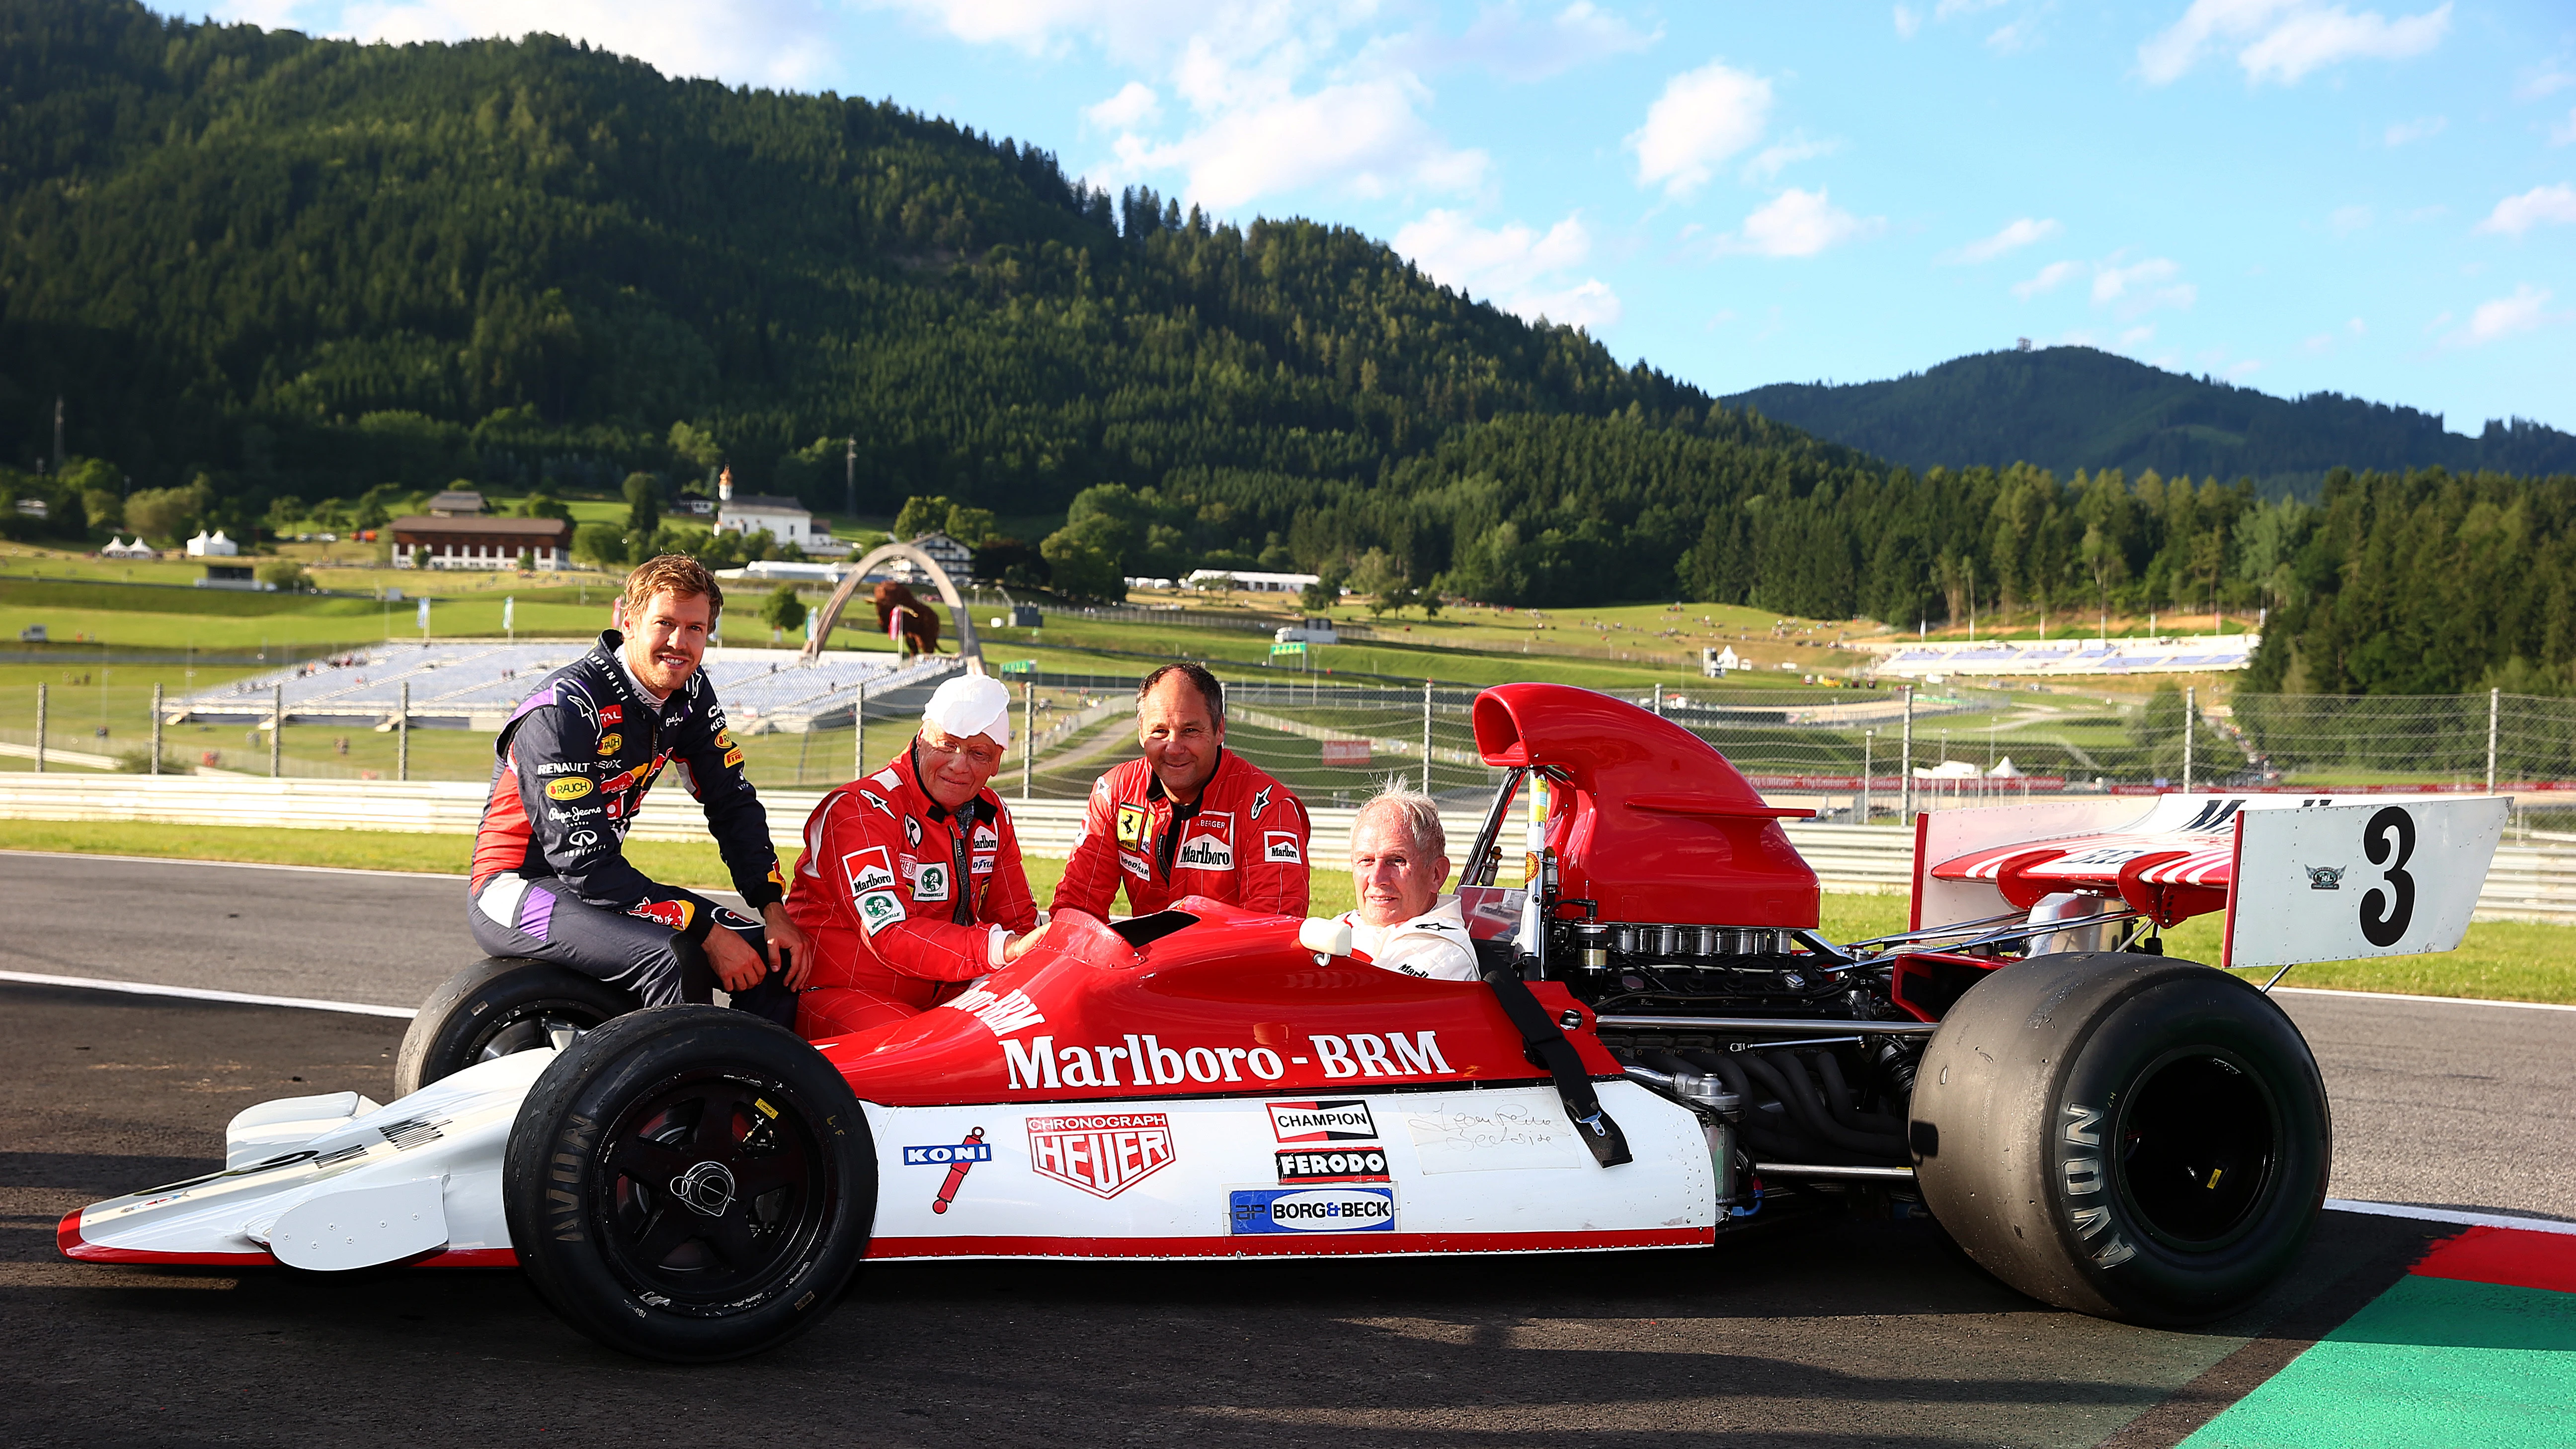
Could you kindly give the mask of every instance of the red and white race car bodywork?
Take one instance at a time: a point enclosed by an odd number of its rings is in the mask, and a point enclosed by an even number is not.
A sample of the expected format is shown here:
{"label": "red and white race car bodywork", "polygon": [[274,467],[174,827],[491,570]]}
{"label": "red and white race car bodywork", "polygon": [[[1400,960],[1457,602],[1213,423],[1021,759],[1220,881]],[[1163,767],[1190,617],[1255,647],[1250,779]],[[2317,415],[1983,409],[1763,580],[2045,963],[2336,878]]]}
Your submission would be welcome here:
{"label": "red and white race car bodywork", "polygon": [[[1713,749],[1676,725],[1587,690],[1512,684],[1477,699],[1479,752],[1506,775],[1461,880],[1486,982],[1433,982],[1375,968],[1337,923],[1258,916],[1205,900],[1112,926],[1067,916],[1021,961],[914,1019],[806,1047],[761,1039],[706,1068],[685,1112],[609,1081],[636,1061],[681,1082],[691,1039],[751,1030],[703,1008],[664,1008],[676,1037],[637,1012],[569,1045],[482,1060],[385,1107],[348,1093],[267,1104],[235,1120],[224,1173],[80,1209],[62,1220],[62,1250],[91,1262],[484,1265],[526,1260],[550,1302],[608,1342],[673,1358],[750,1351],[793,1331],[823,1233],[857,1258],[1209,1258],[1663,1248],[1705,1244],[1777,1205],[1875,1191],[1923,1201],[1988,1265],[2039,1296],[2096,1311],[2180,1319],[2244,1297],[2277,1271],[2323,1194],[2323,1091],[2293,1027],[2237,980],[2157,957],[2156,928],[2227,908],[2230,965],[2259,965],[2456,945],[2502,825],[2502,800],[2103,799],[1944,812],[1918,821],[1913,930],[1846,948],[1816,937],[1819,886],[1769,807]],[[2051,1065],[2022,1138],[1986,1149],[1978,1073],[2026,1046]],[[635,1336],[693,1270],[721,1258],[764,1286],[671,1314],[673,1337]],[[2109,1191],[2091,1123],[2109,1114],[2134,1163],[2179,1175]],[[1496,879],[1517,804],[1526,890]],[[1975,1226],[1966,1218],[2023,1198],[2048,1217]],[[2025,1184],[1992,1176],[1971,1151],[2054,1175]],[[2271,1125],[2221,1142],[2189,1124],[2255,1118]],[[867,1144],[856,1168],[816,1166],[851,1140]],[[2061,1245],[2047,1262],[2006,1261],[2044,1236]],[[615,1271],[583,1287],[593,1240]],[[725,1339],[704,1322],[738,1312],[749,1326]],[[818,1053],[829,1092],[796,1085]],[[2119,1080],[2087,1086],[2083,1052]],[[844,1093],[864,1130],[820,1099]],[[777,1243],[775,1269],[739,1266]]]}

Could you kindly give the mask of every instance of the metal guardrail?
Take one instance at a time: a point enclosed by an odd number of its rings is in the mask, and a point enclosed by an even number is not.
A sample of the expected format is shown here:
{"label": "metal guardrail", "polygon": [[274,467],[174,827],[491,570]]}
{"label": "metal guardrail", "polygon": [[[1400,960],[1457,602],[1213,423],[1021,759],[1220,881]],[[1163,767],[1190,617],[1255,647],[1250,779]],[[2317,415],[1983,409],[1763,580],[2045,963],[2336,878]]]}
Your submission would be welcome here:
{"label": "metal guardrail", "polygon": [[[321,779],[79,774],[56,777],[13,772],[0,775],[0,818],[59,821],[99,821],[468,834],[478,826],[486,796],[483,784],[467,781],[363,782]],[[1788,823],[1789,838],[1831,893],[1904,894],[1910,889],[1913,832],[1906,827]],[[2509,843],[2498,850],[2479,900],[2476,918],[2576,925],[2576,843]],[[1027,854],[1063,859],[1080,831],[1084,800],[1012,801],[1009,806]],[[703,818],[684,791],[668,787],[650,795],[630,834],[638,840],[687,842],[707,840]],[[823,797],[821,790],[763,790],[774,840],[785,859],[801,847],[801,824]],[[1346,859],[1354,809],[1311,809],[1310,862],[1326,870]],[[1441,814],[1454,861],[1463,855],[1481,822],[1481,810]],[[1507,849],[1507,873],[1518,861]]]}

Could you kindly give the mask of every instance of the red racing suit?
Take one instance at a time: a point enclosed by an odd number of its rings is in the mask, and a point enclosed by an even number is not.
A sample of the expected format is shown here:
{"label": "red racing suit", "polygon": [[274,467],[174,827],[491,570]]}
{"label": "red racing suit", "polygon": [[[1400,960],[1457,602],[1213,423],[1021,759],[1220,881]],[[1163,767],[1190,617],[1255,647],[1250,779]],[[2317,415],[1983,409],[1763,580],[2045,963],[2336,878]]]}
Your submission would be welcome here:
{"label": "red racing suit", "polygon": [[998,968],[1006,941],[1038,924],[1014,826],[998,795],[986,788],[958,812],[941,807],[919,783],[915,756],[909,747],[883,770],[827,793],[805,823],[805,850],[792,876],[784,908],[812,943],[813,971],[799,1000],[797,1031],[809,1039],[839,1036],[918,1013],[956,993],[961,984]]}
{"label": "red racing suit", "polygon": [[1122,881],[1134,914],[1159,912],[1181,896],[1200,895],[1255,911],[1302,917],[1309,902],[1309,820],[1301,800],[1272,777],[1232,752],[1220,750],[1217,767],[1194,806],[1175,805],[1144,758],[1121,764],[1100,777],[1090,796],[1082,829],[1053,898],[1052,910],[1077,910],[1105,920]]}

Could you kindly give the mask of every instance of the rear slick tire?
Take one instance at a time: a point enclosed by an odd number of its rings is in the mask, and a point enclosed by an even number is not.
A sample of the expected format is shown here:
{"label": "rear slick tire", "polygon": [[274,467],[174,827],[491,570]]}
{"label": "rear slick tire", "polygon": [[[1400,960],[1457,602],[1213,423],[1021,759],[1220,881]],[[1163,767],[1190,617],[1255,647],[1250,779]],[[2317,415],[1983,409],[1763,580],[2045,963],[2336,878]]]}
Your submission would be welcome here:
{"label": "rear slick tire", "polygon": [[608,1347],[647,1358],[695,1364],[764,1352],[808,1329],[834,1307],[869,1246],[876,1193],[876,1156],[864,1114],[839,1070],[790,1031],[740,1011],[677,1004],[638,1011],[590,1032],[548,1064],[523,1102],[505,1150],[502,1189],[511,1242],[537,1293],[567,1322]]}
{"label": "rear slick tire", "polygon": [[567,1046],[581,1034],[640,1005],[632,994],[564,966],[523,958],[489,958],[450,977],[427,998],[412,1020],[397,1055],[394,1090],[398,1099],[479,1062],[526,1049]]}
{"label": "rear slick tire", "polygon": [[2155,956],[2080,952],[2035,958],[1999,969],[1960,998],[1926,1048],[1912,1099],[1910,1137],[1924,1203],[1968,1256],[2022,1293],[2064,1308],[2147,1325],[2181,1325],[2221,1317],[2249,1302],[2293,1262],[2322,1207],[2331,1161],[2331,1118],[2321,1077],[2306,1042],[2277,1005],[2245,981],[2205,966]]}

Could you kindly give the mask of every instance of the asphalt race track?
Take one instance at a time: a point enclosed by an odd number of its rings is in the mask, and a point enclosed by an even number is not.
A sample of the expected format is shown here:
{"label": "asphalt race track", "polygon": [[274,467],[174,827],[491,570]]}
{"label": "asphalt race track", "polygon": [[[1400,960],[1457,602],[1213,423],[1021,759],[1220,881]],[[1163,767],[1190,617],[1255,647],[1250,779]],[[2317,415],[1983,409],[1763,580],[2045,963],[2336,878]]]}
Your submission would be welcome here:
{"label": "asphalt race track", "polygon": [[[587,1442],[729,1444],[800,1438],[888,1444],[1303,1443],[1363,1434],[1372,1445],[2172,1445],[2387,1287],[2444,1227],[2331,1212],[2297,1270],[2239,1319],[2180,1333],[2136,1329],[2042,1308],[1977,1274],[1921,1222],[1821,1219],[1698,1252],[1400,1262],[1223,1266],[877,1265],[818,1331],[763,1359],[705,1370],[643,1364],[597,1348],[556,1321],[513,1272],[392,1272],[347,1276],[93,1267],[56,1256],[54,1223],[83,1202],[209,1169],[229,1115],[267,1097],[354,1088],[387,1097],[399,1019],[0,982],[0,1057],[11,1073],[0,1129],[0,1347],[11,1370],[0,1426],[5,1443]],[[0,950],[0,970],[406,1005],[471,956],[457,880],[7,855],[19,898],[45,903]],[[2338,1111],[2337,1195],[2562,1216],[2576,1184],[2565,1157],[2576,1013],[2306,996],[2286,999],[2324,1061]]]}

